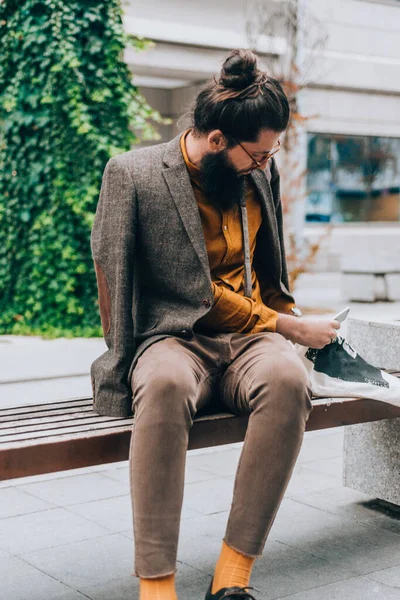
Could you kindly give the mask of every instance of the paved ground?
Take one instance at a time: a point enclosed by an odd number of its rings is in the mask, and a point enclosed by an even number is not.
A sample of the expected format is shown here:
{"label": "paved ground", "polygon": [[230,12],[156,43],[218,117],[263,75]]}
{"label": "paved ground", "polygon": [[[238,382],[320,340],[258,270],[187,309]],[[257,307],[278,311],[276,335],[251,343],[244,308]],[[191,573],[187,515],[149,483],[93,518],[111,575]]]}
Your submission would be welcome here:
{"label": "paved ground", "polygon": [[[127,463],[110,465],[0,483],[0,598],[7,600],[74,600],[88,598],[95,600],[132,600],[138,597],[138,580],[133,575],[133,546]],[[263,557],[256,562],[251,583],[260,591],[256,598],[267,600],[286,598],[292,600],[398,600],[400,596],[400,521],[373,508],[373,499],[341,486],[343,429],[306,434],[298,463],[267,543]],[[177,585],[180,600],[202,599],[217,559],[230,507],[235,471],[241,447],[237,445],[188,453],[185,493],[180,539]],[[44,340],[3,335],[0,339],[0,387],[2,406],[18,405],[22,403],[57,399],[91,394],[88,372],[89,363],[104,350],[103,340]],[[306,275],[300,283],[297,295],[299,305],[322,308],[334,313],[347,304],[340,299],[337,275]],[[353,316],[400,318],[399,304],[352,305]]]}

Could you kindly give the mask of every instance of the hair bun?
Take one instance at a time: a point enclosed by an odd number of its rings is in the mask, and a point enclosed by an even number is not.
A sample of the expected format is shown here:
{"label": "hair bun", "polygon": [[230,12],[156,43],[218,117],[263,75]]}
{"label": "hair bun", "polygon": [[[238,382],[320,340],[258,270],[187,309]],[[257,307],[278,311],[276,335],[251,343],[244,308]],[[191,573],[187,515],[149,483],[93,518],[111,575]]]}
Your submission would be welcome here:
{"label": "hair bun", "polygon": [[223,64],[220,76],[219,84],[230,89],[241,90],[256,82],[259,72],[257,66],[257,56],[250,50],[234,50],[228,57]]}

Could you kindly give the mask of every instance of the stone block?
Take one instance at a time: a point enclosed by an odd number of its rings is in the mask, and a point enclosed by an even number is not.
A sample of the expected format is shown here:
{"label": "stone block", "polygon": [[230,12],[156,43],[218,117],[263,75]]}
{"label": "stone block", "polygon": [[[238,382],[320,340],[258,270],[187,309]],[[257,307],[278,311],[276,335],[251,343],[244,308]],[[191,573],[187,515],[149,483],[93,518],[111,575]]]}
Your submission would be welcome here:
{"label": "stone block", "polygon": [[382,368],[400,371],[400,321],[382,319],[381,321],[350,318],[348,320],[348,328],[347,339],[357,352],[367,361],[379,368]]}
{"label": "stone block", "polygon": [[386,274],[386,282],[388,299],[392,301],[400,301],[400,274]]}
{"label": "stone block", "polygon": [[344,485],[385,501],[400,505],[400,418],[348,427],[345,436],[344,461]]}
{"label": "stone block", "polygon": [[375,276],[372,274],[352,274],[342,273],[341,288],[342,297],[354,301],[358,301],[371,302],[375,301]]}
{"label": "stone block", "polygon": [[[400,505],[400,472],[399,468],[400,452],[400,418],[345,427],[344,460],[343,475],[344,485],[385,501]],[[356,319],[350,319],[348,325],[348,338],[350,343],[360,355],[376,367],[400,370],[400,322],[393,321],[383,322],[364,321]]]}
{"label": "stone block", "polygon": [[385,273],[392,271],[400,271],[400,239],[397,228],[396,230],[374,228],[362,231],[350,233],[341,237],[341,248],[342,258],[341,265],[343,271],[347,271]]}

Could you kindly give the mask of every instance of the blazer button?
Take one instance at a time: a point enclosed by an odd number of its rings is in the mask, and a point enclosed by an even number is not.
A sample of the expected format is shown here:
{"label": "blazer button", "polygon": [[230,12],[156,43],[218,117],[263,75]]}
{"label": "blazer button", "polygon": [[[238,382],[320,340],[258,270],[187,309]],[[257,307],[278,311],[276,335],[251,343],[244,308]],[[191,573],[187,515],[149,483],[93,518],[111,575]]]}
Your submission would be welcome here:
{"label": "blazer button", "polygon": [[181,332],[181,336],[187,339],[193,338],[192,337],[192,333],[190,331],[186,330],[182,330]]}
{"label": "blazer button", "polygon": [[202,303],[205,307],[209,308],[207,307],[210,307],[211,303],[210,300],[206,299],[204,299],[203,301],[202,299]]}

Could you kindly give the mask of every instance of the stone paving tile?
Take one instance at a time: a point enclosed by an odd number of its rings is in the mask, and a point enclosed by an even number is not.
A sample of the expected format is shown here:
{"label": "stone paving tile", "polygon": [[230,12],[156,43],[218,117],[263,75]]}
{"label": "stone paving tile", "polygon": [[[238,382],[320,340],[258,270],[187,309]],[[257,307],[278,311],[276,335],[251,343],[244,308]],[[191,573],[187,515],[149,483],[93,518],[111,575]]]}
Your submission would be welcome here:
{"label": "stone paving tile", "polygon": [[317,556],[335,565],[340,570],[344,568],[350,568],[358,574],[362,575],[400,564],[400,547],[399,536],[390,532],[377,527],[371,527],[363,523],[347,521],[342,521],[342,526],[330,527],[324,530],[318,523],[314,528],[311,523],[308,533],[303,531],[301,535],[291,534],[289,530],[282,533],[279,529],[275,532],[274,539],[284,540],[289,546],[293,546],[307,553]]}
{"label": "stone paving tile", "polygon": [[337,458],[343,456],[343,450],[344,428],[336,428],[331,430],[326,431],[306,432],[297,462],[300,463],[315,462],[317,459],[321,461],[326,459]]}
{"label": "stone paving tile", "polygon": [[[400,590],[400,565],[393,567],[379,571],[374,572],[369,574],[368,577],[373,580],[384,584],[388,586],[393,588],[397,588]],[[400,597],[400,591],[399,592],[399,599]]]}
{"label": "stone paving tile", "polygon": [[130,574],[124,577],[115,578],[97,585],[94,581],[92,585],[85,585],[85,595],[92,600],[136,600],[139,596],[139,579]]}
{"label": "stone paving tile", "polygon": [[300,494],[308,496],[308,494],[335,487],[336,486],[341,485],[341,478],[336,477],[326,474],[316,472],[308,468],[308,463],[298,463],[294,470],[287,489],[285,493],[286,497],[295,497]]}
{"label": "stone paving tile", "polygon": [[223,511],[230,508],[232,500],[234,483],[232,480],[220,478],[192,484],[185,487],[183,504],[184,508],[188,508],[199,512],[203,514],[211,514]]}
{"label": "stone paving tile", "polygon": [[[350,569],[344,568],[339,571],[337,567],[317,556],[312,555],[278,542],[268,540],[262,557],[256,560],[251,581],[251,585],[260,590],[262,599],[269,600],[301,590],[310,589],[316,585],[322,585],[347,578],[354,577],[355,573]],[[181,528],[178,552],[178,559],[183,562],[203,571],[211,577],[214,571],[215,565],[219,555],[227,521],[228,513],[202,517],[185,523]]]}
{"label": "stone paving tile", "polygon": [[359,577],[339,582],[326,586],[319,587],[303,592],[296,593],[289,596],[282,596],[281,599],[290,600],[399,600],[399,590],[374,581],[367,577]]}
{"label": "stone paving tile", "polygon": [[19,555],[21,559],[59,581],[84,594],[86,589],[88,590],[95,585],[101,585],[114,579],[129,576],[133,571],[133,543],[124,536],[117,534],[111,534],[96,539],[77,542],[49,549],[26,553]]}
{"label": "stone paving tile", "polygon": [[263,556],[255,562],[251,581],[251,585],[258,589],[261,593],[255,596],[267,600],[272,600],[302,591],[308,591],[315,587],[345,580],[354,577],[355,573],[349,568],[344,567],[340,570],[334,565],[318,556],[309,554],[299,549],[290,548],[286,545],[275,542],[267,541]]}
{"label": "stone paving tile", "polygon": [[[187,466],[185,473],[185,485],[207,481],[213,479],[218,479],[219,476],[211,474],[204,470],[197,469],[191,466]],[[104,470],[101,474],[106,477],[120,481],[129,485],[129,467],[124,467],[120,468],[115,468]]]}
{"label": "stone paving tile", "polygon": [[185,477],[185,485],[190,485],[196,483],[204,482],[209,481],[213,479],[219,479],[221,476],[211,474],[204,470],[197,469],[194,467],[190,466],[186,468]]}
{"label": "stone paving tile", "polygon": [[[116,579],[97,585],[85,588],[85,593],[93,600],[120,600],[135,599],[139,597],[139,579],[133,575]],[[209,576],[196,569],[178,561],[176,576],[176,587],[179,600],[188,600],[203,599],[210,580]]]}
{"label": "stone paving tile", "polygon": [[130,485],[129,476],[129,467],[125,467],[119,468],[115,468],[107,469],[101,472],[102,476],[111,478],[111,479],[119,481],[125,484]]}
{"label": "stone paving tile", "polygon": [[53,600],[84,600],[83,595],[28,564],[19,558],[11,557],[0,559],[0,582],[1,598],[5,600],[46,600],[51,598]]}
{"label": "stone paving tile", "polygon": [[42,481],[25,485],[19,486],[17,490],[23,490],[37,497],[60,506],[65,506],[122,495],[129,493],[129,486],[118,481],[113,480],[96,472],[85,475],[74,476],[53,480]]}
{"label": "stone paving tile", "polygon": [[203,471],[207,471],[210,475],[221,477],[231,477],[236,473],[237,465],[241,451],[241,448],[236,447],[231,449],[226,449],[222,451],[212,453],[192,455],[188,452],[187,459],[187,465],[190,469],[193,468]]}
{"label": "stone paving tile", "polygon": [[323,539],[328,539],[332,531],[346,527],[349,522],[347,519],[300,503],[288,498],[284,498],[278,511],[277,516],[269,534],[270,540],[275,540],[301,548],[309,539],[313,539],[313,535],[318,535]]}
{"label": "stone paving tile", "polygon": [[389,516],[379,512],[378,514],[382,514],[382,518],[377,518],[373,520],[371,519],[368,523],[370,526],[377,527],[386,531],[388,531],[397,535],[400,535],[400,520],[398,515],[394,516],[389,514]]}
{"label": "stone paving tile", "polygon": [[11,487],[8,487],[1,490],[0,495],[0,519],[41,511],[54,508],[54,505],[42,499],[40,499],[22,490]]}
{"label": "stone paving tile", "polygon": [[116,532],[126,530],[132,528],[132,512],[130,495],[126,495],[78,504],[70,505],[67,510],[70,512],[101,525],[111,531]]}
{"label": "stone paving tile", "polygon": [[[182,520],[180,528],[178,551],[178,560],[211,576],[220,551],[228,517],[228,511],[211,515],[202,515],[198,513],[190,519]],[[133,534],[132,530],[118,532],[131,540],[133,539]]]}
{"label": "stone paving tile", "polygon": [[181,523],[178,550],[178,559],[184,563],[196,568],[211,576],[220,552],[228,518],[228,511],[225,512],[206,516],[200,516]]}
{"label": "stone paving tile", "polygon": [[328,512],[346,517],[352,520],[367,522],[378,520],[387,520],[387,517],[380,512],[373,509],[369,503],[374,499],[368,495],[339,485],[329,489],[324,490],[297,494],[293,497],[296,501]]}
{"label": "stone paving tile", "polygon": [[53,509],[9,518],[0,520],[0,547],[12,554],[19,554],[35,550],[48,548],[86,539],[102,536],[110,532],[105,527],[72,514],[65,509],[55,508]]}
{"label": "stone paving tile", "polygon": [[342,479],[343,467],[343,455],[338,457],[332,458],[322,460],[310,461],[306,464],[307,468],[314,471],[318,473],[322,473],[328,475]]}

